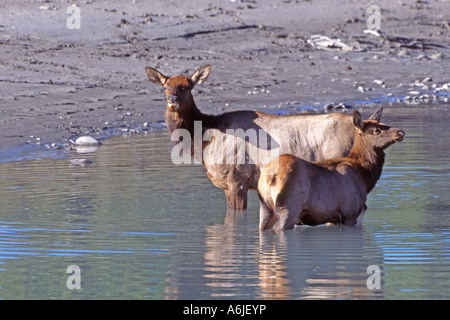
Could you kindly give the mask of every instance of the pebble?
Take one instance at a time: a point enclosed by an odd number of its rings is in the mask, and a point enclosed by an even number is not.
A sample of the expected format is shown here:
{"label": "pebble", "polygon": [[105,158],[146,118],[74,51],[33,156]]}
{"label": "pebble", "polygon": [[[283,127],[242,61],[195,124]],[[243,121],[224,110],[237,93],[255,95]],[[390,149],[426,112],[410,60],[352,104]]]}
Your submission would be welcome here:
{"label": "pebble", "polygon": [[416,61],[417,60],[427,59],[426,55],[424,54],[420,54],[416,57]]}
{"label": "pebble", "polygon": [[417,86],[423,86],[424,85],[423,82],[419,81],[420,80],[415,80],[414,85]]}
{"label": "pebble", "polygon": [[423,94],[425,95],[421,95],[420,98],[422,100],[425,102],[429,102],[430,100],[430,96],[427,94]]}
{"label": "pebble", "polygon": [[325,104],[323,108],[326,110],[339,110],[350,109],[354,107],[355,106],[345,103],[340,103],[336,105],[333,103],[327,103],[329,104]]}
{"label": "pebble", "polygon": [[339,103],[338,105],[333,108],[336,109],[348,109],[353,108],[353,106],[349,104],[343,103]]}
{"label": "pebble", "polygon": [[446,83],[441,86],[439,88],[438,86],[434,86],[434,83],[432,87],[434,88],[434,92],[446,91],[450,91],[450,83]]}
{"label": "pebble", "polygon": [[93,161],[86,159],[74,159],[70,160],[70,162],[72,165],[79,166],[85,166],[89,165],[93,163]]}
{"label": "pebble", "polygon": [[407,104],[417,104],[423,102],[435,102],[438,100],[438,96],[437,96],[433,94],[421,94],[419,95],[409,96],[409,95],[404,97],[404,102]]}
{"label": "pebble", "polygon": [[58,150],[62,149],[66,149],[64,148],[68,147],[68,145],[57,143],[53,143],[52,142],[51,147]]}
{"label": "pebble", "polygon": [[381,86],[385,84],[383,80],[376,79],[372,81],[375,82],[373,83],[380,85]]}
{"label": "pebble", "polygon": [[404,57],[409,56],[409,55],[408,51],[403,49],[404,50],[400,50],[397,55],[400,57]]}
{"label": "pebble", "polygon": [[442,53],[434,53],[436,54],[432,54],[432,55],[428,57],[433,60],[441,59],[443,57]]}

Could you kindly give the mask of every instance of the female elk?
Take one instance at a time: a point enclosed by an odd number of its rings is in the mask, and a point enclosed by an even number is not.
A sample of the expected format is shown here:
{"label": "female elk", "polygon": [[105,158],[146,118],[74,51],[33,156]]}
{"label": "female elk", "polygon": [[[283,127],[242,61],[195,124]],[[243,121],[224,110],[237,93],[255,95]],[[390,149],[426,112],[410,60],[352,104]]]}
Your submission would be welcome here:
{"label": "female elk", "polygon": [[348,156],[317,162],[309,162],[292,155],[283,155],[262,169],[258,187],[258,192],[260,200],[260,230],[272,228],[278,219],[278,230],[292,229],[297,224],[316,225],[330,223],[348,225],[360,225],[365,211],[367,194],[372,190],[381,174],[385,158],[384,150],[391,145],[404,139],[405,132],[388,126],[379,122],[382,112],[382,106],[367,121],[363,121],[360,113],[356,109],[353,113],[353,122],[355,129],[354,144]]}

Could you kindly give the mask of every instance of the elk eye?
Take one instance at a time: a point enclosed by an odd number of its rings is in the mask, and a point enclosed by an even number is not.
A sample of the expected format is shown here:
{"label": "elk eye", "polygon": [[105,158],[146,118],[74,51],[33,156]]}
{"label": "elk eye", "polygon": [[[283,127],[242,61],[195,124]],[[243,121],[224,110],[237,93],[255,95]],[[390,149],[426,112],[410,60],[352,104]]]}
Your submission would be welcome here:
{"label": "elk eye", "polygon": [[377,135],[381,134],[381,130],[379,128],[375,128],[374,130],[374,134]]}

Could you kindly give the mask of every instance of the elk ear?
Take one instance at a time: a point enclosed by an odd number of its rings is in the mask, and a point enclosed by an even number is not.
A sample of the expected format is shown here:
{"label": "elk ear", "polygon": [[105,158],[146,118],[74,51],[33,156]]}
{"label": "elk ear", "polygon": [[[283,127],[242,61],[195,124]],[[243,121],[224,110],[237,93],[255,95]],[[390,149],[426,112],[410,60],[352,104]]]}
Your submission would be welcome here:
{"label": "elk ear", "polygon": [[357,129],[362,130],[364,125],[361,114],[356,110],[354,110],[353,115],[353,123]]}
{"label": "elk ear", "polygon": [[209,65],[205,65],[201,67],[190,77],[190,78],[192,82],[194,85],[199,84],[205,81],[208,77],[210,72],[211,66]]}
{"label": "elk ear", "polygon": [[383,110],[383,106],[382,106],[377,109],[377,110],[374,114],[370,116],[368,120],[377,120],[375,121],[380,122]]}
{"label": "elk ear", "polygon": [[168,78],[155,69],[150,67],[146,67],[145,70],[149,79],[154,83],[158,85],[164,86]]}

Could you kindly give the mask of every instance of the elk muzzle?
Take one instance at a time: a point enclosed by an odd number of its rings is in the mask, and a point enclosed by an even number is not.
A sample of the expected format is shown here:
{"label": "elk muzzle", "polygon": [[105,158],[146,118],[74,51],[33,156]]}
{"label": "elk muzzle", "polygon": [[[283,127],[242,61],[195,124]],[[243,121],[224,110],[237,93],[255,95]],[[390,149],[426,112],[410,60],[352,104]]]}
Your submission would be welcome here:
{"label": "elk muzzle", "polygon": [[167,103],[168,107],[172,109],[174,111],[178,106],[179,102],[179,98],[177,96],[173,95],[169,95],[167,98]]}
{"label": "elk muzzle", "polygon": [[398,137],[394,140],[397,142],[400,142],[404,140],[405,134],[406,133],[402,130],[398,130],[397,133]]}
{"label": "elk muzzle", "polygon": [[167,99],[167,103],[168,101],[169,103],[173,104],[177,103],[178,97],[174,95],[169,95]]}

